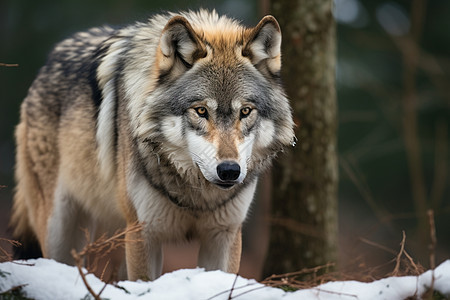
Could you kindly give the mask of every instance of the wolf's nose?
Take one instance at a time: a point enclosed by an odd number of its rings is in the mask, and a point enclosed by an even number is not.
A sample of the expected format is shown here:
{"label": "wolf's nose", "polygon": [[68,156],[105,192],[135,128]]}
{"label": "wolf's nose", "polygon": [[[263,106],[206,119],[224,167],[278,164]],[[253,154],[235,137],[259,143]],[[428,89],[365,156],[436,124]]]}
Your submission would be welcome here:
{"label": "wolf's nose", "polygon": [[239,177],[240,173],[240,168],[239,164],[236,163],[231,161],[224,161],[217,166],[217,173],[220,179],[224,181],[230,181],[235,180]]}

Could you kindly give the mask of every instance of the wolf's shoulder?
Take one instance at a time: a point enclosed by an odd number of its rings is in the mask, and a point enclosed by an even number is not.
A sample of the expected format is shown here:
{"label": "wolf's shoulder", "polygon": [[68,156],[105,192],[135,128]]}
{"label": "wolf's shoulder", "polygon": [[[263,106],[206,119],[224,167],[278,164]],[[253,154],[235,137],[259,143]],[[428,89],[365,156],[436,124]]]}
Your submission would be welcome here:
{"label": "wolf's shoulder", "polygon": [[107,26],[103,26],[101,27],[95,27],[84,31],[80,31],[75,33],[56,44],[49,55],[49,60],[55,59],[58,60],[80,60],[85,56],[97,51],[102,44],[116,33],[117,29]]}

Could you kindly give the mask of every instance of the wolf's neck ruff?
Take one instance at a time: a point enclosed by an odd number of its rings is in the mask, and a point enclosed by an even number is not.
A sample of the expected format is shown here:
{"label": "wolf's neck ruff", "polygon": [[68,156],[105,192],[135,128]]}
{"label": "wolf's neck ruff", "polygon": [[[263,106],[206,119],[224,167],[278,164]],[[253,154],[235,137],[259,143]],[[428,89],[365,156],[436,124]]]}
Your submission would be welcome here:
{"label": "wolf's neck ruff", "polygon": [[194,213],[199,212],[213,212],[218,210],[226,205],[233,200],[240,190],[241,189],[237,189],[231,193],[233,194],[218,203],[214,203],[214,206],[210,207],[203,207],[197,206],[190,201],[180,201],[180,199],[174,196],[170,195],[170,193],[166,191],[165,196],[174,204],[179,208],[188,210],[194,212]]}
{"label": "wolf's neck ruff", "polygon": [[[202,176],[198,169],[192,171],[194,172],[173,172],[176,168],[166,154],[157,150],[161,148],[160,143],[146,139],[143,142],[149,145],[149,151],[153,154],[152,167],[148,167],[143,162],[142,167],[142,171],[149,183],[164,196],[179,208],[194,212],[213,212],[223,207],[234,200],[235,198],[247,184],[257,179],[257,176],[250,176],[246,179],[245,184],[236,185],[230,190],[221,190],[210,183]],[[215,192],[211,192],[211,196],[206,198],[199,192],[207,185],[212,186]],[[154,165],[158,166],[159,172],[153,175],[150,170],[154,170]],[[162,178],[161,174],[166,172],[171,173],[169,177]],[[183,193],[171,193],[170,190],[183,190]],[[143,156],[140,160],[144,161]]]}

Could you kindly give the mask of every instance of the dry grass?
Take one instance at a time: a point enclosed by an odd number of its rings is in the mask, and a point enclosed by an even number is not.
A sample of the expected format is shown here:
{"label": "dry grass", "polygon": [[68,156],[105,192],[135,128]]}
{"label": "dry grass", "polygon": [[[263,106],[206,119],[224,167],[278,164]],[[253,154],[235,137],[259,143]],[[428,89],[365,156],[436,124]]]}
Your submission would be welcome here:
{"label": "dry grass", "polygon": [[[370,282],[387,277],[398,276],[418,276],[426,270],[410,256],[405,250],[406,242],[406,235],[403,231],[403,236],[399,246],[400,246],[398,253],[384,246],[367,240],[363,241],[373,246],[387,251],[392,253],[393,259],[380,266],[371,267],[367,267],[368,264],[362,263],[358,260],[355,260],[356,268],[352,267],[350,271],[341,270],[337,271],[329,271],[336,269],[334,264],[330,263],[325,265],[312,268],[306,268],[299,271],[282,274],[272,275],[259,282],[267,286],[280,288],[286,291],[293,291],[312,288],[319,289],[319,285],[329,282],[334,281],[356,280],[362,282]],[[221,292],[209,298],[208,300],[213,300],[222,295],[228,295],[228,299],[235,299],[244,294],[263,288],[256,285],[254,289],[249,289],[243,292],[239,292],[241,289],[249,287],[252,283],[244,286],[235,287],[236,279],[231,288]],[[443,299],[447,299],[438,294],[434,293],[433,283],[424,295],[415,295],[404,300],[415,300],[420,299],[424,300]],[[320,292],[335,294],[342,296],[354,297],[354,295],[333,292],[322,290]],[[430,246],[430,260],[434,259],[434,251],[436,243]],[[392,271],[380,275],[380,270],[385,268],[391,265]],[[428,212],[430,225],[434,224],[432,212]],[[436,237],[433,238],[434,230],[430,231],[432,241],[436,241]]]}
{"label": "dry grass", "polygon": [[[85,264],[88,271],[92,273],[99,269],[100,262],[102,259],[107,257],[116,250],[123,247],[128,242],[126,239],[126,234],[138,232],[142,230],[142,225],[138,224],[134,224],[136,225],[129,226],[124,230],[118,231],[110,237],[104,234],[99,238],[92,243],[88,243],[81,251],[77,252],[74,250],[72,250],[72,255],[76,261],[81,260],[86,262]],[[86,241],[92,240],[89,231],[85,230]],[[101,281],[102,280],[106,279],[101,276],[100,277]],[[105,274],[104,270],[102,273]],[[107,266],[103,267],[106,268]]]}
{"label": "dry grass", "polygon": [[22,244],[17,241],[12,240],[4,238],[0,238],[0,262],[12,261],[13,259],[13,255],[4,249],[1,245],[1,243],[7,243],[13,246],[14,247],[18,247]]}
{"label": "dry grass", "polygon": [[[135,224],[126,228],[125,230],[116,232],[115,234],[109,237],[105,234],[103,235],[93,243],[89,243],[79,252],[73,250],[71,252],[82,280],[88,291],[93,296],[95,300],[101,300],[100,296],[106,286],[113,281],[117,274],[117,270],[113,270],[109,278],[105,280],[104,275],[110,263],[107,261],[99,278],[106,283],[104,286],[98,293],[94,292],[86,279],[86,275],[93,272],[98,269],[100,260],[107,257],[116,250],[125,246],[126,243],[131,242],[137,242],[135,241],[128,241],[125,236],[130,233],[135,233],[142,230],[142,224]],[[90,240],[90,233],[85,229],[86,241]],[[87,272],[83,272],[84,261],[86,264]],[[91,260],[92,256],[94,260]]]}
{"label": "dry grass", "polygon": [[[332,281],[351,280],[355,280],[363,282],[371,282],[385,277],[412,276],[417,276],[426,271],[424,267],[410,256],[405,249],[406,241],[406,235],[403,231],[403,236],[401,241],[399,250],[391,260],[384,265],[371,268],[365,268],[359,272],[341,270],[337,272],[326,272],[333,268],[335,264],[328,264],[295,272],[270,276],[260,282],[264,285],[281,288],[285,290],[297,290],[301,289],[314,288],[324,283]],[[430,232],[429,257],[432,273],[436,266],[435,253],[437,242],[433,210],[427,212]],[[425,294],[413,299],[435,299],[434,288],[434,274],[433,272],[431,285]],[[393,265],[393,270],[383,276],[375,275],[379,273],[379,269],[386,267],[386,265]],[[392,253],[391,250],[384,246],[367,240],[362,240],[368,244]],[[304,280],[308,274],[309,280]]]}

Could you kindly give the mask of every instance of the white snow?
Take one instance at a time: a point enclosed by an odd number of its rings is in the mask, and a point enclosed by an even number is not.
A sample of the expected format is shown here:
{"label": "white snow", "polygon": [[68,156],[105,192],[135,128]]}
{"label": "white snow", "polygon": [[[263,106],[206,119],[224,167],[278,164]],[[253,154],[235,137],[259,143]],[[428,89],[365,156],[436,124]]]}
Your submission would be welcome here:
{"label": "white snow", "polygon": [[[377,299],[402,300],[412,296],[420,296],[431,286],[434,276],[434,288],[446,297],[450,296],[450,260],[447,260],[433,271],[426,272],[419,276],[391,277],[369,283],[365,283],[354,281],[330,282],[311,289],[300,290],[295,292],[285,292],[280,289],[265,286],[253,280],[219,271],[213,271],[207,272],[202,269],[185,269],[166,274],[152,282],[140,282],[122,281],[114,285],[107,285],[101,295],[103,299],[192,299],[211,299],[215,300],[226,299],[252,300],[259,299],[312,299],[316,300],[325,299]],[[49,259],[39,259],[35,260],[7,262],[0,264],[0,293],[7,291],[20,285],[27,296],[34,299],[78,299],[88,298],[89,293],[84,284],[76,267],[68,266]],[[106,285],[92,274],[86,276],[87,281],[96,294]]]}

